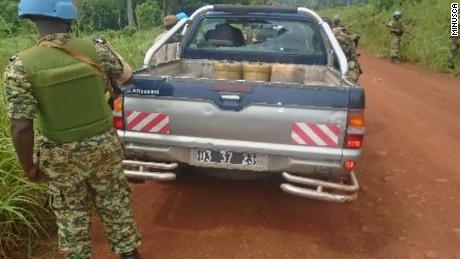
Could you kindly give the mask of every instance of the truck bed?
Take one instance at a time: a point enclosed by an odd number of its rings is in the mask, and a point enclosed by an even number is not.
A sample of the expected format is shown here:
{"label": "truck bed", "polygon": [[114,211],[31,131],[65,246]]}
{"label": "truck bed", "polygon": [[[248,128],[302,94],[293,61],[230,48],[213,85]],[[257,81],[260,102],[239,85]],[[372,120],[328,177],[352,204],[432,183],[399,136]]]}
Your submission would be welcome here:
{"label": "truck bed", "polygon": [[[181,59],[183,60],[173,61],[168,63],[164,63],[159,65],[137,73],[139,75],[154,75],[160,77],[168,77],[186,79],[214,79],[214,62],[216,61],[201,59],[200,60],[194,59]],[[304,65],[296,65],[299,76],[298,81],[294,82],[284,83],[292,87],[309,86],[346,86],[337,71],[330,67],[326,66]],[[280,82],[271,82],[275,84]]]}

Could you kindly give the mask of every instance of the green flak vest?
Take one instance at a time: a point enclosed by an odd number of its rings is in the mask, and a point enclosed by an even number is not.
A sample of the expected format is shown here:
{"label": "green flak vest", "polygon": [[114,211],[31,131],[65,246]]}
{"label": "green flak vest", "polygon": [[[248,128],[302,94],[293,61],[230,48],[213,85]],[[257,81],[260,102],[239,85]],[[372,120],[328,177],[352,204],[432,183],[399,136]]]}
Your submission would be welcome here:
{"label": "green flak vest", "polygon": [[[111,110],[107,102],[105,93],[106,89],[106,80],[97,69],[87,63],[80,61],[61,50],[49,47],[36,46],[17,54],[23,63],[30,82],[32,86],[33,93],[38,102],[38,122],[41,133],[51,140],[61,143],[66,143],[83,140],[87,138],[101,134],[110,130],[112,126],[112,117]],[[63,45],[63,47],[72,49],[89,56],[96,64],[98,59],[95,47],[91,41],[73,38]]]}

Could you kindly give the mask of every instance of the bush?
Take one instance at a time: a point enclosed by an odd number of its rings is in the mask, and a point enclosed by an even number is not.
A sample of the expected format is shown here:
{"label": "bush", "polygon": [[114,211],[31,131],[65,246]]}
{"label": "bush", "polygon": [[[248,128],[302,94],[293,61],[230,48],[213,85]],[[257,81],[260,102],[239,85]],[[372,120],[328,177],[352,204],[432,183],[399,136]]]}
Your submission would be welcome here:
{"label": "bush", "polygon": [[[124,59],[127,62],[134,68],[140,68],[143,63],[143,58],[148,49],[151,47],[155,38],[162,30],[162,29],[155,27],[147,31],[138,31],[131,29],[123,30],[123,32],[109,31],[97,33],[98,37],[103,37],[107,39],[112,45],[115,49]],[[129,37],[125,36],[129,34]]]}
{"label": "bush", "polygon": [[138,27],[145,30],[150,29],[161,24],[162,12],[156,1],[150,0],[149,0],[144,3],[138,5],[135,10],[137,19]]}
{"label": "bush", "polygon": [[337,13],[348,27],[353,31],[360,33],[362,37],[360,45],[369,52],[381,57],[387,57],[390,35],[386,28],[385,24],[391,19],[393,11],[397,10],[401,10],[402,14],[402,22],[407,30],[402,39],[401,52],[403,60],[422,65],[437,71],[444,72],[450,72],[459,75],[460,71],[459,67],[454,71],[450,71],[447,67],[447,55],[449,48],[450,4],[445,1],[428,0],[394,1],[388,1],[393,4],[389,7],[385,5],[374,4],[381,1],[373,1],[369,4],[323,11],[324,15],[332,16]]}

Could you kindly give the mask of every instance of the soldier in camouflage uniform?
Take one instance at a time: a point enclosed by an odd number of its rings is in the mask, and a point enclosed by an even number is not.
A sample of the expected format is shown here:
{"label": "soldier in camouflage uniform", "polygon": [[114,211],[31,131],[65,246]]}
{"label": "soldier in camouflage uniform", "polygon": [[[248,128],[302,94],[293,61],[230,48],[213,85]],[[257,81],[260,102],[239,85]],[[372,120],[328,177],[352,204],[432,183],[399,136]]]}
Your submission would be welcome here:
{"label": "soldier in camouflage uniform", "polygon": [[[90,41],[76,38],[69,34],[70,21],[74,19],[76,10],[71,0],[21,0],[20,15],[32,19],[38,26],[41,37],[39,45],[20,53],[11,59],[5,71],[4,91],[7,103],[7,115],[11,120],[11,133],[20,164],[31,181],[47,181],[51,198],[51,206],[57,218],[59,246],[68,259],[89,259],[91,250],[90,225],[90,216],[93,204],[103,223],[105,231],[115,253],[120,254],[123,259],[140,259],[136,248],[140,245],[140,237],[130,206],[130,190],[122,170],[122,149],[115,131],[111,127],[111,112],[105,97],[106,78],[92,65],[72,56],[61,48],[73,47],[79,53],[89,53],[102,70],[110,76],[117,78],[123,73],[123,63],[104,40]],[[39,121],[38,126],[42,134],[38,140],[39,162],[33,161],[34,132],[33,120]],[[80,125],[75,122],[83,122],[95,114],[105,115],[98,123]],[[73,124],[72,129],[60,129],[59,126]],[[80,113],[86,109],[90,109],[85,114]],[[46,10],[49,5],[54,10]],[[52,2],[46,6],[45,1]],[[63,99],[55,99],[58,95]]]}
{"label": "soldier in camouflage uniform", "polygon": [[401,21],[401,12],[397,11],[393,13],[393,19],[387,23],[387,27],[391,34],[390,51],[391,62],[399,64],[400,62],[400,48],[401,38],[404,33],[404,29],[403,25]]}
{"label": "soldier in camouflage uniform", "polygon": [[350,31],[341,21],[340,17],[336,14],[334,17],[333,22],[333,28],[341,27],[341,30],[345,31],[348,35],[355,45],[356,50],[357,49],[359,44],[360,36],[360,34]]}
{"label": "soldier in camouflage uniform", "polygon": [[[161,63],[166,62],[173,61],[179,59],[179,55],[180,55],[179,51],[180,39],[178,34],[176,34],[156,52],[154,56],[151,61],[151,65],[157,65]],[[160,39],[181,20],[189,17],[184,13],[182,12],[175,15],[169,15],[163,18],[163,24],[165,31],[157,36],[154,41],[154,44]]]}
{"label": "soldier in camouflage uniform", "polygon": [[457,55],[460,48],[460,41],[458,36],[451,36],[450,39],[450,47],[448,57],[448,64],[449,68],[454,69],[455,67],[455,56]]}
{"label": "soldier in camouflage uniform", "polygon": [[344,27],[338,26],[333,29],[333,32],[339,43],[347,58],[349,67],[348,74],[349,78],[354,82],[358,82],[360,75],[362,72],[358,59],[358,56],[355,43],[346,31]]}

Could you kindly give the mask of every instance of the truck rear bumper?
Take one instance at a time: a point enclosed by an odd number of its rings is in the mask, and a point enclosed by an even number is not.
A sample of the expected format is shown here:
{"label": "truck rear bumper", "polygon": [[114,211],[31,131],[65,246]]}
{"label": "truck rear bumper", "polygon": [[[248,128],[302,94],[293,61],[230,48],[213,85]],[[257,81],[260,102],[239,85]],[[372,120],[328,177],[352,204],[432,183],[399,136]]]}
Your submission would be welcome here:
{"label": "truck rear bumper", "polygon": [[[119,138],[124,143],[125,151],[127,156],[146,161],[152,161],[175,162],[194,165],[191,159],[191,153],[193,149],[202,149],[221,150],[239,152],[249,152],[268,155],[268,164],[264,171],[277,172],[289,172],[304,175],[314,173],[322,173],[327,174],[345,172],[343,168],[343,162],[350,160],[356,160],[360,156],[361,150],[346,150],[339,148],[331,148],[311,147],[298,145],[265,143],[233,140],[180,136],[149,134],[136,132],[122,131],[118,131]],[[226,166],[210,165],[208,167],[261,171],[261,169],[253,168],[246,168]]]}
{"label": "truck rear bumper", "polygon": [[[241,152],[252,152],[267,155],[268,159],[267,171],[279,172],[288,183],[282,183],[280,187],[284,192],[301,197],[332,202],[346,202],[356,200],[359,184],[354,173],[343,169],[343,161],[356,160],[360,154],[360,150],[336,149],[265,143],[216,139],[148,134],[142,133],[118,131],[119,138],[124,144],[127,157],[137,159],[123,161],[125,168],[125,175],[130,178],[163,181],[171,181],[176,179],[176,175],[172,171],[178,167],[177,163],[181,163],[194,165],[191,159],[192,149],[208,149]],[[320,180],[307,176],[312,173],[323,173],[329,175],[347,175],[349,184]],[[226,168],[259,171],[255,168],[233,168],[226,164]],[[215,165],[209,165],[209,167],[220,167]],[[151,161],[161,161],[161,163]]]}
{"label": "truck rear bumper", "polygon": [[[353,201],[357,199],[357,193],[359,189],[359,184],[353,171],[349,173],[349,184],[326,181],[316,179],[292,174],[285,172],[281,175],[288,183],[281,184],[280,187],[286,193],[301,197],[324,201],[341,203]],[[129,160],[124,160],[123,164],[125,168],[124,172],[127,178],[146,180],[171,181],[176,180],[176,176],[175,172],[170,172],[178,167],[178,163],[160,163]],[[151,171],[159,169],[161,171]]]}
{"label": "truck rear bumper", "polygon": [[[336,202],[340,203],[353,201],[357,199],[357,193],[360,187],[354,172],[350,172],[349,184],[337,183],[293,175],[286,172],[282,174],[284,179],[291,183],[283,183],[280,187],[284,192],[301,197],[325,201]],[[301,187],[297,185],[303,185],[309,187]]]}

